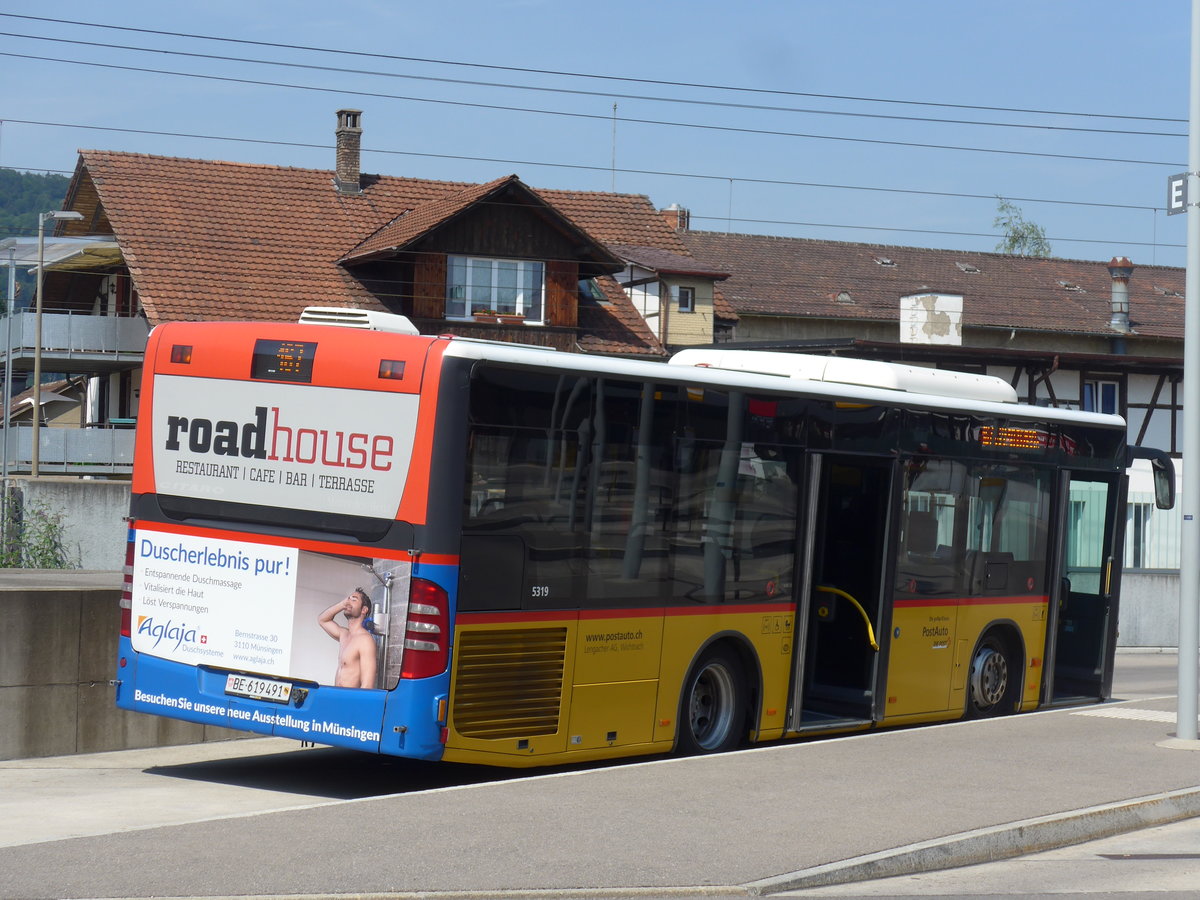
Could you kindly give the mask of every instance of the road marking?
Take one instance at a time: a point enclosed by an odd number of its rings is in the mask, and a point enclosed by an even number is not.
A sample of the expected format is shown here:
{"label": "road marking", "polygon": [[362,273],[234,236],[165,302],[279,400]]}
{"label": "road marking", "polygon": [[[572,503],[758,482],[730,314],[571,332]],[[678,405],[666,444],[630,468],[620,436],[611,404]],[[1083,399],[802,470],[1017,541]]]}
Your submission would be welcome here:
{"label": "road marking", "polygon": [[1123,707],[1121,708],[1091,709],[1074,711],[1071,715],[1088,716],[1116,719],[1159,722],[1164,723],[1174,723],[1178,715],[1172,711],[1164,711],[1130,708]]}

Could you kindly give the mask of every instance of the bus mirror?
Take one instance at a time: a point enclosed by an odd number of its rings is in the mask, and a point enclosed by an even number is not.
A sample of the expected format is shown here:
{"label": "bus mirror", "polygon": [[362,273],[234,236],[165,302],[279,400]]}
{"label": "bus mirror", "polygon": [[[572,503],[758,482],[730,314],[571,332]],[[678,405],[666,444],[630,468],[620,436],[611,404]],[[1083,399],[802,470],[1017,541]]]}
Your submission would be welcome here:
{"label": "bus mirror", "polygon": [[1160,509],[1170,509],[1174,507],[1175,499],[1175,473],[1174,466],[1168,454],[1163,451],[1153,448],[1129,446],[1127,450],[1129,464],[1135,459],[1147,459],[1151,463],[1156,507]]}
{"label": "bus mirror", "polygon": [[1170,509],[1174,507],[1175,501],[1175,477],[1174,467],[1170,459],[1164,456],[1160,458],[1157,457],[1151,460],[1155,493],[1156,506],[1160,509]]}

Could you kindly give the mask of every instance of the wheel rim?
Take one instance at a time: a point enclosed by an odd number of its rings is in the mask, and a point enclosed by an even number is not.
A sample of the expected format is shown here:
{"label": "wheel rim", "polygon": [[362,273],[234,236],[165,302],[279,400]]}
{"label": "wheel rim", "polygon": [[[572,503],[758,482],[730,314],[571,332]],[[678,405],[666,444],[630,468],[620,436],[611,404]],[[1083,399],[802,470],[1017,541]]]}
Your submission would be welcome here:
{"label": "wheel rim", "polygon": [[689,719],[692,734],[696,743],[701,749],[710,750],[720,747],[732,730],[735,701],[735,688],[733,676],[727,667],[720,663],[712,662],[705,666],[698,674],[691,692],[689,708]]}
{"label": "wheel rim", "polygon": [[973,698],[977,707],[981,709],[990,709],[1002,700],[1008,688],[1009,676],[1007,658],[992,646],[984,646],[977,652],[972,667],[971,682]]}

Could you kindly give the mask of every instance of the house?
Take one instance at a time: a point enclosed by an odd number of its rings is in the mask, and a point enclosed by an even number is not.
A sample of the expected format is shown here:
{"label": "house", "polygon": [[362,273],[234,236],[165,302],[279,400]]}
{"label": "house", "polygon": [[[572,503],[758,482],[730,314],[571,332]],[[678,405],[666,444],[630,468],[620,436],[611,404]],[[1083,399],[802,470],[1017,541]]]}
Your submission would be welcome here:
{"label": "house", "polygon": [[[724,275],[696,264],[674,226],[643,195],[534,189],[512,174],[481,185],[365,174],[360,170],[361,111],[338,110],[334,171],[186,159],[90,150],[82,151],[64,206],[83,218],[58,224],[57,238],[102,235],[109,254],[85,266],[49,263],[45,281],[45,322],[54,327],[105,320],[133,326],[143,347],[148,328],[166,321],[220,319],[295,321],[308,306],[357,308],[403,314],[425,333],[444,333],[554,347],[564,351],[663,359],[670,347],[712,343],[717,309],[736,320],[712,287]],[[84,425],[126,424],[137,418],[139,351],[110,369],[93,368]],[[47,372],[87,372],[88,360],[70,367],[43,347]]]}
{"label": "house", "polygon": [[1116,413],[1127,418],[1130,441],[1180,454],[1183,368],[1184,272],[1177,268],[1133,265],[1127,258],[1102,262],[687,230],[676,231],[698,264],[729,274],[714,289],[738,317],[729,337],[740,346],[846,355],[998,375],[1013,385],[1024,402]]}

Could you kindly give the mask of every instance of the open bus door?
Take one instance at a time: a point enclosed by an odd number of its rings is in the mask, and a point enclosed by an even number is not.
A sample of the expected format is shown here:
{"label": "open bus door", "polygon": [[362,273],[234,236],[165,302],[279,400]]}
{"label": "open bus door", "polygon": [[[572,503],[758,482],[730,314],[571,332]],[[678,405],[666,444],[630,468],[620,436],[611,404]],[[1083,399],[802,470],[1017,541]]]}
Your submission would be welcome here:
{"label": "open bus door", "polygon": [[1124,509],[1127,481],[1123,475],[1069,472],[1063,472],[1057,514],[1055,576],[1052,580],[1045,657],[1044,704],[1053,705],[1105,700],[1110,696],[1113,675],[1124,523],[1117,521],[1117,512]]}
{"label": "open bus door", "polygon": [[893,468],[892,461],[816,454],[809,456],[810,470],[801,546],[805,549],[803,575],[798,581],[797,633],[788,728],[792,732],[844,727],[854,723],[870,723],[880,719],[879,688],[884,666],[880,658],[879,630],[888,627],[884,617],[888,573],[888,524],[891,519]]}

